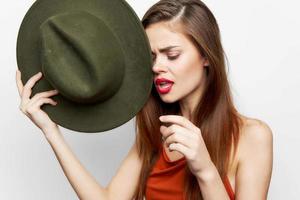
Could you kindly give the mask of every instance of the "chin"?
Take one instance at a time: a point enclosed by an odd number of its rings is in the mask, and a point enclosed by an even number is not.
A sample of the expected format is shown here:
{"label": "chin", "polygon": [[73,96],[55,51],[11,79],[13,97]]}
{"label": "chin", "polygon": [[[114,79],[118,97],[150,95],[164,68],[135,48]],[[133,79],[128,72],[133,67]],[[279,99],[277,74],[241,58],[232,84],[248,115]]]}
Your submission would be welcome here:
{"label": "chin", "polygon": [[172,98],[171,96],[164,95],[166,96],[160,96],[161,100],[166,103],[173,103],[177,101],[177,99],[176,98]]}

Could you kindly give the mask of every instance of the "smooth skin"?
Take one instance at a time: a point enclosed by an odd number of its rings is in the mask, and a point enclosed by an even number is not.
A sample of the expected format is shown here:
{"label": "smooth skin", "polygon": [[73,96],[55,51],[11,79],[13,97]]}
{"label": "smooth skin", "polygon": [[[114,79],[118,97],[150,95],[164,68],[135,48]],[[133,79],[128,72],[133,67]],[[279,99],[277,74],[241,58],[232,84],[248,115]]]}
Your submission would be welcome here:
{"label": "smooth skin", "polygon": [[[165,146],[168,157],[172,160],[178,159],[182,156],[186,156],[190,161],[191,170],[198,176],[198,180],[204,199],[217,199],[223,200],[228,197],[215,168],[212,164],[201,136],[201,130],[196,127],[189,121],[191,112],[195,106],[204,83],[203,68],[208,64],[203,58],[196,54],[193,48],[185,36],[178,31],[172,29],[164,24],[156,24],[155,29],[146,30],[156,60],[152,69],[156,76],[162,76],[173,80],[175,84],[170,93],[161,97],[166,103],[180,100],[183,116],[165,116],[164,120],[175,124],[169,127],[161,127],[161,132],[165,140]],[[40,129],[51,146],[66,176],[79,198],[85,200],[132,200],[141,170],[141,161],[138,156],[135,142],[119,167],[116,174],[106,188],[102,186],[93,178],[76,157],[66,142],[58,127],[40,107],[45,104],[57,105],[51,98],[59,92],[55,91],[47,91],[39,93],[30,98],[32,90],[37,81],[42,78],[42,74],[37,74],[31,77],[23,87],[21,79],[21,73],[17,69],[16,76],[16,81],[21,101],[19,108]],[[272,132],[266,123],[259,120],[242,116],[245,125],[242,129],[236,157],[231,156],[230,166],[228,176],[233,187],[237,200],[266,200],[271,177],[273,157],[273,145]],[[158,50],[169,46],[180,46],[176,48],[172,48],[162,52]],[[183,72],[197,76],[187,80]],[[174,61],[173,57],[180,52],[183,56]],[[190,144],[189,148],[184,148],[174,144]],[[196,154],[200,154],[206,160],[196,160]]]}

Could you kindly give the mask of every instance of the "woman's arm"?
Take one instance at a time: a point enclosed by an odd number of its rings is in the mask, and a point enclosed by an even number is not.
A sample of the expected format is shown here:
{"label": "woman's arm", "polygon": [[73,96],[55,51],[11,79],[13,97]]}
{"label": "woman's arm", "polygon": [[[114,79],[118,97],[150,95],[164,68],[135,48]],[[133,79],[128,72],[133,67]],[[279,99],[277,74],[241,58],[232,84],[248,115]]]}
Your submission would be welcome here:
{"label": "woman's arm", "polygon": [[47,140],[51,146],[66,176],[76,193],[80,200],[108,200],[108,190],[97,183],[97,182],[88,172],[81,164],[69,147],[65,141],[59,129],[60,128],[54,128],[47,130],[42,130],[45,134]]}
{"label": "woman's arm", "polygon": [[67,178],[80,199],[86,200],[91,200],[95,199],[100,200],[106,200],[132,199],[136,187],[137,187],[139,175],[141,170],[141,161],[138,156],[136,145],[133,145],[127,156],[123,161],[121,166],[108,187],[104,188],[99,185],[96,181],[84,168],[72,152],[66,143],[58,127],[40,107],[44,104],[50,104],[54,106],[58,103],[49,97],[58,94],[58,91],[47,91],[35,94],[31,99],[32,89],[36,82],[42,77],[42,73],[38,73],[33,76],[23,85],[21,78],[21,73],[18,69],[16,72],[16,82],[18,91],[21,98],[20,109],[37,127],[41,129],[52,148]]}
{"label": "woman's arm", "polygon": [[211,164],[211,167],[205,171],[200,175],[200,173],[197,177],[196,175],[198,183],[201,190],[201,193],[204,200],[208,199],[211,200],[230,200],[224,185],[220,176],[217,169],[216,169],[215,165]]}
{"label": "woman's arm", "polygon": [[259,120],[253,120],[248,126],[241,136],[240,142],[239,159],[238,167],[236,175],[236,199],[251,200],[255,199],[258,200],[266,200],[271,179],[273,160],[273,138],[271,130],[267,124]]}
{"label": "woman's arm", "polygon": [[[257,120],[248,120],[248,124],[244,129],[241,134],[240,140],[237,153],[238,159],[238,166],[235,181],[235,200],[241,200],[266,200],[271,179],[273,158],[273,141],[272,132],[268,125],[261,121]],[[212,164],[202,173],[197,176],[198,183],[201,189],[202,195],[204,199],[213,199],[218,200],[229,199],[226,190],[215,166]]]}

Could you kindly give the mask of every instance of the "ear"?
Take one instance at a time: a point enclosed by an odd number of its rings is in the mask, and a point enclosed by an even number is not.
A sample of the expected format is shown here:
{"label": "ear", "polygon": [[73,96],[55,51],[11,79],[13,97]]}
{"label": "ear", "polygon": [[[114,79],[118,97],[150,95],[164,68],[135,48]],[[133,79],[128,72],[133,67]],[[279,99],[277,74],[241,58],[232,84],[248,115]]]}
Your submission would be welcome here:
{"label": "ear", "polygon": [[207,58],[204,58],[204,62],[203,66],[206,67],[210,66],[209,65],[209,62]]}

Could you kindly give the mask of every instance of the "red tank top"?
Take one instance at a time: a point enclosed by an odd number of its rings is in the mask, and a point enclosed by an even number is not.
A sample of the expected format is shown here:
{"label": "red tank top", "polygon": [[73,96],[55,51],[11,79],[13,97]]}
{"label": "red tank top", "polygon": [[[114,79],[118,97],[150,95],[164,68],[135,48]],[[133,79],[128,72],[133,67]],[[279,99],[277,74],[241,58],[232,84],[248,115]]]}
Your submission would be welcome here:
{"label": "red tank top", "polygon": [[[160,153],[158,158],[152,169],[147,181],[146,186],[146,200],[184,200],[184,180],[186,160],[185,157],[174,161],[170,161],[162,145],[161,146]],[[224,182],[224,185],[231,200],[234,200],[234,193],[227,177]]]}

